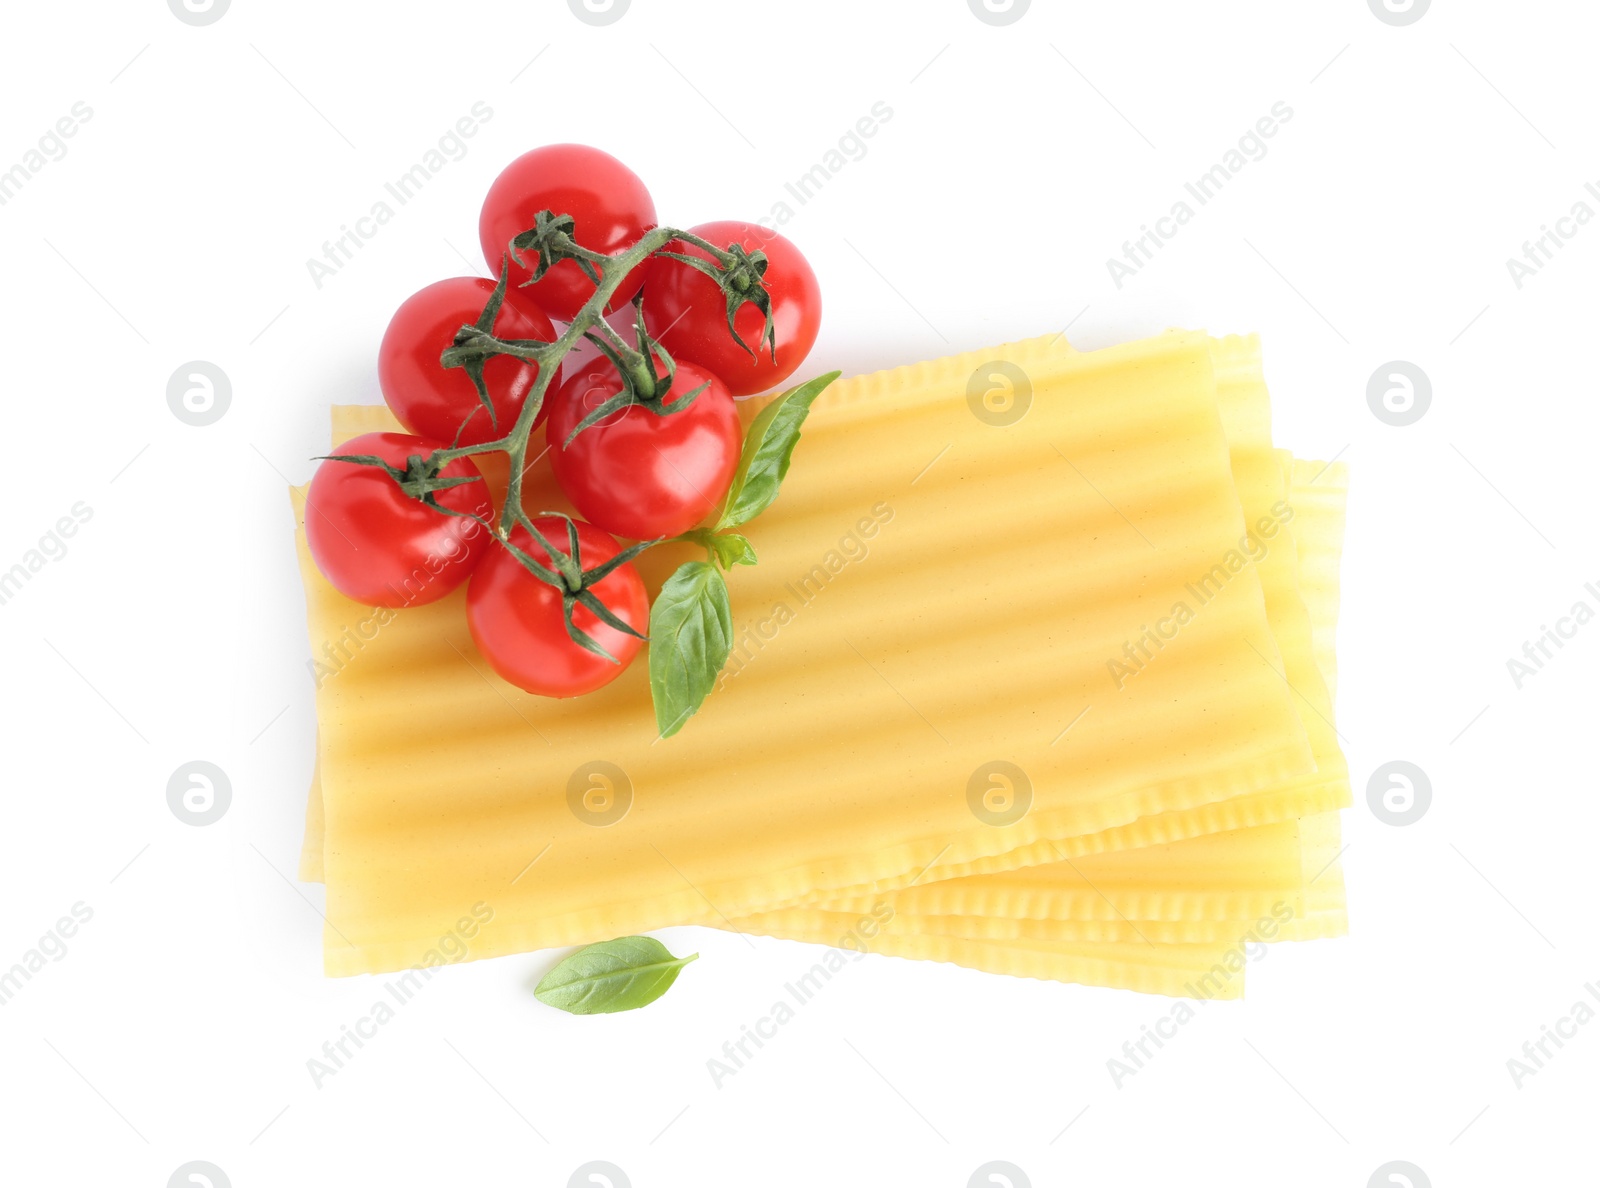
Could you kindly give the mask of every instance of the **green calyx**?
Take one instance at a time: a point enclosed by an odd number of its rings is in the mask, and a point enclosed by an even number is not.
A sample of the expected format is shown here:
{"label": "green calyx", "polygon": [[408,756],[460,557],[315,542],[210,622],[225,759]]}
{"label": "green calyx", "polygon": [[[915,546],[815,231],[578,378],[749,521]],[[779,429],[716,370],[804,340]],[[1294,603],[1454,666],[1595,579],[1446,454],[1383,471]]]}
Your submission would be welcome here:
{"label": "green calyx", "polygon": [[764,316],[764,326],[757,346],[766,345],[772,359],[776,361],[775,327],[770,295],[765,286],[764,277],[768,267],[768,258],[762,250],[748,251],[737,242],[723,249],[692,235],[680,234],[680,238],[686,239],[710,253],[714,259],[663,250],[659,255],[684,263],[714,280],[722,291],[725,299],[727,327],[734,340],[755,359],[760,351],[751,347],[738,332],[735,323],[737,312],[747,304],[754,305]]}
{"label": "green calyx", "polygon": [[335,461],[381,469],[394,481],[407,496],[449,514],[462,514],[439,505],[436,498],[437,492],[470,483],[483,481],[481,475],[444,477],[441,472],[446,463],[437,461],[435,456],[409,455],[404,470],[375,455],[325,455],[314,460]]}
{"label": "green calyx", "polygon": [[[564,449],[583,431],[627,407],[640,406],[658,416],[672,415],[688,408],[709,386],[709,381],[669,402],[666,398],[675,382],[677,365],[665,348],[647,333],[643,311],[643,291],[634,300],[637,349],[631,348],[603,321],[586,336],[616,369],[622,381],[621,390],[592,410],[574,427],[563,443]],[[663,369],[659,374],[655,366],[659,360]]]}
{"label": "green calyx", "polygon": [[[530,271],[530,278],[522,283],[522,288],[534,284],[545,276],[551,267],[563,260],[573,260],[592,283],[599,285],[602,279],[596,269],[596,263],[607,262],[609,258],[581,246],[574,238],[575,222],[572,216],[544,210],[536,214],[534,227],[520,233],[511,240],[509,247],[510,255],[521,266]],[[523,254],[530,251],[535,254],[535,263],[530,267]]]}
{"label": "green calyx", "polygon": [[501,539],[504,545],[526,570],[561,593],[564,625],[570,639],[580,647],[613,663],[619,663],[601,644],[574,623],[574,612],[581,605],[612,629],[642,640],[650,638],[618,617],[593,593],[593,588],[616,570],[659,542],[655,541],[641,542],[590,568],[583,567],[580,540],[575,521],[564,513],[544,512],[539,515],[561,518],[566,524],[567,552],[556,548],[527,516],[520,517],[521,522],[550,558],[550,565],[546,566],[508,539]]}
{"label": "green calyx", "polygon": [[[473,383],[482,407],[488,412],[493,429],[499,429],[497,413],[486,387],[484,370],[488,360],[498,354],[506,354],[543,364],[544,354],[552,349],[553,344],[531,339],[502,340],[495,337],[493,330],[504,301],[508,278],[509,260],[503,256],[498,283],[476,322],[462,327],[457,333],[451,347],[441,354],[441,365],[447,368],[461,367]],[[470,416],[457,433],[457,439],[470,421]]]}

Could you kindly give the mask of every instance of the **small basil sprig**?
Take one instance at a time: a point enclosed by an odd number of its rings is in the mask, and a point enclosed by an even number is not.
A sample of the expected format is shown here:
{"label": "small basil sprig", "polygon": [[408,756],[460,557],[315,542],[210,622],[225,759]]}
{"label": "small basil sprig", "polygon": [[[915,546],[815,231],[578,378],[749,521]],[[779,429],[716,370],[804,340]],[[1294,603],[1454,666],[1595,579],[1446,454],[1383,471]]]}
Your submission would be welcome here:
{"label": "small basil sprig", "polygon": [[576,1015],[619,1012],[644,1007],[662,996],[674,983],[681,968],[699,956],[675,957],[654,937],[632,936],[584,946],[561,961],[541,979],[534,991],[536,997],[546,1004]]}
{"label": "small basil sprig", "polygon": [[710,560],[684,563],[667,581],[652,606],[650,626],[650,680],[659,735],[664,738],[674,735],[701,706],[730,652],[733,633],[728,588],[720,571]]}
{"label": "small basil sprig", "polygon": [[650,625],[650,679],[658,731],[662,739],[677,733],[708,697],[730,653],[733,635],[729,594],[722,570],[756,563],[755,551],[745,535],[724,530],[748,523],[774,502],[786,475],[806,417],[817,396],[841,374],[836,370],[790,389],[765,408],[751,425],[724,507],[713,528],[693,530],[676,539],[705,546],[711,559],[685,563],[668,579],[652,606]]}
{"label": "small basil sprig", "polygon": [[747,523],[771,505],[777,497],[780,485],[788,471],[804,420],[817,396],[840,376],[835,370],[792,388],[766,407],[751,425],[724,509],[716,524],[717,531]]}

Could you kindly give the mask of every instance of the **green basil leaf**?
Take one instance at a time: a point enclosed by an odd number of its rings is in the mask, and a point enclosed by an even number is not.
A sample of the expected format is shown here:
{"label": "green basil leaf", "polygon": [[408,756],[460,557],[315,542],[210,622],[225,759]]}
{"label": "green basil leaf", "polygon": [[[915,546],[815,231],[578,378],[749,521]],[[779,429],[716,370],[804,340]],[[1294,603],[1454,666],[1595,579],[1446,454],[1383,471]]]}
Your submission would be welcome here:
{"label": "green basil leaf", "polygon": [[768,405],[752,424],[747,434],[739,466],[732,483],[725,508],[716,526],[719,530],[749,522],[767,508],[778,496],[780,484],[788,471],[801,428],[815,398],[840,376],[835,370],[792,388]]}
{"label": "green basil leaf", "polygon": [[694,561],[680,566],[663,586],[652,607],[650,622],[650,679],[658,730],[662,739],[675,734],[700,707],[729,656],[733,632],[728,591],[720,571],[711,561]]}
{"label": "green basil leaf", "polygon": [[710,543],[723,569],[730,569],[735,565],[757,565],[757,557],[751,542],[741,534],[733,533],[712,535]]}
{"label": "green basil leaf", "polygon": [[576,1015],[611,1013],[641,1008],[655,1001],[671,987],[681,968],[698,957],[698,953],[677,959],[654,937],[632,936],[584,946],[560,962],[541,979],[534,991],[536,997],[546,1004]]}
{"label": "green basil leaf", "polygon": [[720,533],[704,528],[695,528],[672,539],[698,545],[710,551],[716,558],[722,569],[726,570],[740,564],[752,566],[758,564],[758,557],[749,539],[739,533]]}

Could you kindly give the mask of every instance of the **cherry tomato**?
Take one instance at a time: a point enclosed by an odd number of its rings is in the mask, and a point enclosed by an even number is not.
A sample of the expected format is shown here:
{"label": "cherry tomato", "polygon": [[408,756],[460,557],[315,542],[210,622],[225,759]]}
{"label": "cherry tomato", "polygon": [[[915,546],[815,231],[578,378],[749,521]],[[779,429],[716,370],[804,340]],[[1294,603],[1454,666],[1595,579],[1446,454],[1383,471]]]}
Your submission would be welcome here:
{"label": "cherry tomato", "polygon": [[669,404],[703,384],[710,384],[687,408],[663,416],[634,404],[583,430],[568,446],[567,438],[584,417],[622,389],[622,380],[609,360],[599,359],[567,379],[553,398],[546,430],[556,481],[586,519],[616,535],[637,540],[676,535],[698,525],[722,502],[738,464],[742,437],[737,410],[725,385],[715,376],[691,363],[680,364],[666,400]]}
{"label": "cherry tomato", "polygon": [[[320,572],[344,595],[365,605],[397,608],[426,604],[441,599],[463,583],[482,559],[492,538],[488,528],[464,516],[447,514],[405,494],[387,472],[375,466],[327,460],[320,465],[310,485],[305,516],[307,543]],[[334,450],[335,454],[376,456],[404,471],[412,455],[424,456],[442,446],[436,441],[396,432],[376,432],[356,437]],[[443,489],[434,496],[442,506],[492,521],[493,509],[482,481]],[[471,458],[459,458],[440,471],[444,477],[480,476]]]}
{"label": "cherry tomato", "polygon": [[[776,361],[762,337],[766,318],[756,306],[745,303],[734,319],[740,337],[756,354],[755,358],[736,342],[727,327],[726,298],[715,281],[692,267],[670,259],[653,256],[646,269],[645,319],[648,328],[675,359],[693,362],[721,377],[734,397],[753,395],[776,387],[799,367],[817,339],[821,318],[821,293],[814,272],[793,242],[759,225],[730,219],[689,228],[696,235],[722,248],[736,242],[749,251],[762,250],[769,260],[764,282],[771,300],[776,342]],[[665,250],[711,259],[705,250],[674,240]]]}
{"label": "cherry tomato", "polygon": [[[573,643],[564,624],[561,592],[529,572],[509,550],[496,546],[474,574],[467,594],[467,621],[476,646],[501,678],[533,694],[567,698],[597,690],[617,677],[638,652],[643,641],[610,627],[586,607],[575,607],[574,624],[618,660],[616,664]],[[640,632],[646,632],[650,610],[643,582],[633,564],[626,562],[591,588],[596,597],[616,616]],[[622,551],[616,539],[590,524],[578,520],[579,562],[589,570]],[[563,553],[568,547],[567,523],[557,516],[534,519],[540,533]],[[511,542],[541,564],[550,565],[550,554],[520,526],[511,533]]]}
{"label": "cherry tomato", "polygon": [[[463,325],[476,324],[496,285],[486,278],[458,277],[431,284],[404,301],[391,319],[379,350],[379,379],[386,403],[410,432],[445,442],[475,445],[494,440],[512,429],[538,374],[538,366],[503,354],[487,360],[483,377],[496,413],[492,420],[466,371],[441,367],[440,356]],[[492,330],[498,338],[553,341],[557,335],[546,314],[513,289],[508,292]]]}
{"label": "cherry tomato", "polygon": [[[485,259],[496,276],[513,237],[533,227],[539,210],[574,217],[573,237],[583,248],[611,255],[636,243],[657,222],[654,204],[643,182],[619,160],[600,150],[578,144],[559,144],[532,150],[513,161],[492,183],[480,214],[479,235]],[[522,293],[559,321],[571,321],[595,289],[574,260],[562,260]],[[626,306],[643,282],[643,269],[639,269],[618,288],[607,312]],[[511,260],[511,284],[518,285],[530,278],[531,272]],[[536,263],[532,253],[524,253],[524,258]]]}

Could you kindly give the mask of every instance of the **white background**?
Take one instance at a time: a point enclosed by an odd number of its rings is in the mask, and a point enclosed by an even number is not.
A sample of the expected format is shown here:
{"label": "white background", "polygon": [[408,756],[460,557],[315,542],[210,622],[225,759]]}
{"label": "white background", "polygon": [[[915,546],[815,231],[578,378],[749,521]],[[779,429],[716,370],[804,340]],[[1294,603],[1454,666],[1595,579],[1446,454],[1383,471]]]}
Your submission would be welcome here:
{"label": "white background", "polygon": [[[635,3],[618,24],[590,28],[558,0],[440,4],[238,0],[210,27],[186,26],[160,1],[8,5],[0,60],[0,170],[15,164],[80,100],[94,116],[1,210],[7,479],[0,570],[18,561],[79,500],[94,517],[0,612],[6,679],[4,825],[0,832],[0,966],[9,967],[80,900],[94,917],[0,1013],[0,1182],[161,1187],[185,1161],[211,1160],[237,1185],[563,1184],[585,1160],[610,1160],[635,1184],[963,1184],[985,1160],[1010,1160],[1035,1184],[1363,1186],[1382,1163],[1408,1159],[1438,1185],[1592,1182],[1600,1022],[1589,1024],[1518,1090],[1505,1063],[1600,981],[1593,895],[1597,623],[1518,691],[1505,662],[1600,581],[1594,518],[1597,221],[1518,290],[1504,263],[1600,183],[1592,57],[1600,22],[1590,4],[1441,1],[1409,28],[1382,23],[1363,0],[1035,4],[1008,28],[980,23],[963,0]],[[313,748],[312,691],[285,484],[307,479],[333,402],[377,402],[374,350],[393,306],[423,283],[479,267],[475,220],[485,186],[511,157],[541,143],[578,139],[610,149],[644,176],[666,221],[761,216],[880,99],[893,119],[784,229],[814,261],[829,302],[813,365],[854,372],[1062,329],[1086,349],[1181,325],[1263,333],[1280,443],[1353,470],[1338,703],[1359,802],[1346,816],[1350,938],[1278,947],[1252,970],[1246,1002],[1214,1005],[1120,1090],[1105,1061],[1172,1006],[1165,1000],[872,957],[849,970],[720,1090],[705,1063],[814,959],[799,945],[676,929],[663,939],[703,958],[649,1011],[580,1020],[541,1007],[528,992],[549,954],[470,964],[437,981],[319,1090],[305,1063],[376,1000],[377,982],[320,975],[320,889],[292,883]],[[1105,264],[1281,99],[1293,120],[1143,271],[1117,288]],[[343,270],[317,288],[305,266],[480,99],[494,118]],[[1432,810],[1407,829],[1382,825],[1363,801],[1368,774],[1401,757],[1432,777]],[[1368,376],[1392,359],[1414,361],[1433,381],[1433,406],[1414,426],[1386,426],[1366,406]],[[230,775],[233,806],[206,829],[179,823],[165,804],[167,776],[198,757]],[[180,423],[165,403],[169,375],[194,358],[217,363],[233,383],[228,413],[203,429]]]}

